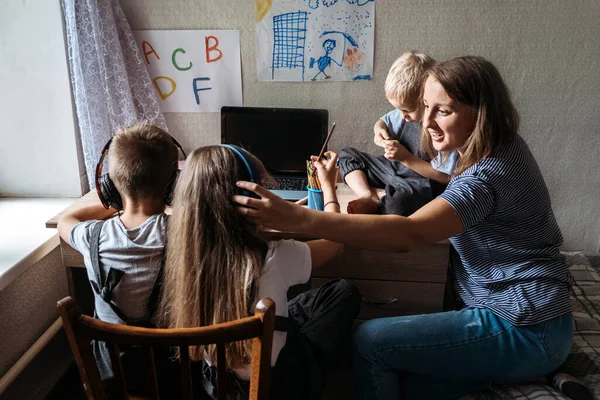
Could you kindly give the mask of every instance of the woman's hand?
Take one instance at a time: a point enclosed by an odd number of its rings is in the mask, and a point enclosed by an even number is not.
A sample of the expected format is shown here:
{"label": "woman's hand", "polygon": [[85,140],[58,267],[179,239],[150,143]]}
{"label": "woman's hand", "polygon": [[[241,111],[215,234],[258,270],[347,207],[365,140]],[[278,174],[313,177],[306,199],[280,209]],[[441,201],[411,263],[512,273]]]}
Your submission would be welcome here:
{"label": "woman's hand", "polygon": [[402,162],[408,158],[412,154],[401,144],[397,142],[393,141],[389,141],[386,143],[384,156],[386,159],[395,161]]}
{"label": "woman's hand", "polygon": [[240,188],[248,190],[257,194],[261,199],[257,199],[239,195],[235,195],[233,199],[235,203],[239,204],[237,211],[247,219],[257,225],[282,231],[297,231],[301,224],[306,221],[305,214],[307,210],[303,207],[292,202],[288,202],[264,188],[254,183],[243,181],[239,181],[235,184]]}
{"label": "woman's hand", "polygon": [[324,155],[327,159],[325,163],[317,159],[317,156],[311,156],[311,160],[313,161],[314,165],[317,169],[318,178],[324,190],[326,189],[335,190],[337,180],[338,172],[338,168],[336,164],[338,159],[338,155],[335,152],[329,151],[324,153]]}

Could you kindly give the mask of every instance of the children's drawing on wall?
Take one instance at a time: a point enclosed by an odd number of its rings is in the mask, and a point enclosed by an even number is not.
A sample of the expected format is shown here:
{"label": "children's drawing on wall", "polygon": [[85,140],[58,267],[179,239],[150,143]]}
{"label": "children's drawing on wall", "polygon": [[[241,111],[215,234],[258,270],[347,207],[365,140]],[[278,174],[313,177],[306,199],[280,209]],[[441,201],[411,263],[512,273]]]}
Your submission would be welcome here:
{"label": "children's drawing on wall", "polygon": [[255,0],[256,11],[257,69],[260,81],[328,81],[370,80],[373,72],[375,0]]}
{"label": "children's drawing on wall", "polygon": [[160,98],[159,105],[162,112],[220,112],[221,107],[227,105],[242,106],[242,93],[239,31],[231,30],[218,30],[214,31],[196,30],[170,31],[166,30],[147,30],[133,32],[155,88]]}

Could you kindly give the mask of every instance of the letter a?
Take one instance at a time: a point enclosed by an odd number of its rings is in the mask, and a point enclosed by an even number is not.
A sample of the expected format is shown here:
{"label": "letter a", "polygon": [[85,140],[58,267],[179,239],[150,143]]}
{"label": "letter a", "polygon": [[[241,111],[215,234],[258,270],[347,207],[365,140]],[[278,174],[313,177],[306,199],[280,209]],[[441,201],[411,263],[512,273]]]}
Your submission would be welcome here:
{"label": "letter a", "polygon": [[[215,62],[221,59],[223,55],[221,50],[219,48],[218,50],[219,41],[217,37],[213,36],[206,36],[205,39],[205,46],[206,62],[208,63]],[[211,58],[210,51],[215,51],[219,53],[217,57],[215,58]],[[210,45],[211,38],[214,41],[214,45]]]}
{"label": "letter a", "polygon": [[[158,93],[162,100],[164,100],[174,93],[176,89],[176,82],[172,79],[168,77],[164,76],[158,76],[152,80],[155,87]],[[160,79],[164,79],[170,82],[171,84],[171,91],[167,93],[163,93],[159,86],[157,82]]]}
{"label": "letter a", "polygon": [[[146,41],[143,41],[142,44],[144,54],[147,64],[150,64],[148,59],[148,55],[153,54],[155,55],[158,60],[160,60],[160,58],[156,52],[151,44]],[[149,52],[147,48],[148,46],[151,50]]]}

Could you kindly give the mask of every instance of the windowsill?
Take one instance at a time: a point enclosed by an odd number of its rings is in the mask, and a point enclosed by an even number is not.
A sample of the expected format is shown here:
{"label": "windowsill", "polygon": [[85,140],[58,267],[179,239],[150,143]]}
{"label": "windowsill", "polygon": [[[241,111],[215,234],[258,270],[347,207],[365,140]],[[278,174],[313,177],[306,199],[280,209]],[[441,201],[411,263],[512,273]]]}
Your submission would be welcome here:
{"label": "windowsill", "polygon": [[0,291],[35,263],[47,254],[59,244],[58,237],[55,229],[49,229],[45,228],[45,222],[65,208],[75,200],[71,198],[0,198]]}

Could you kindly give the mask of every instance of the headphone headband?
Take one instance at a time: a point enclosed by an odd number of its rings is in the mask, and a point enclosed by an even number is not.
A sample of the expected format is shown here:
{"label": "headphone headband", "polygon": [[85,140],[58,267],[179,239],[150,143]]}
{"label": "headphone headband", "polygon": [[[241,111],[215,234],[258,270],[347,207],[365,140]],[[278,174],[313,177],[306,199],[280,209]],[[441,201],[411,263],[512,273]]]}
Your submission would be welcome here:
{"label": "headphone headband", "polygon": [[[242,161],[248,172],[251,182],[256,183],[259,185],[262,185],[260,177],[260,173],[250,153],[244,149],[240,147],[235,145],[225,144],[220,145],[233,151],[236,156]],[[238,194],[240,194],[248,197],[261,198],[253,192],[246,190],[238,189]]]}
{"label": "headphone headband", "polygon": [[252,182],[257,182],[257,180],[254,176],[253,170],[256,170],[250,166],[249,162],[243,152],[247,152],[245,150],[237,146],[226,144],[221,144],[221,146],[228,148],[234,152],[243,163],[245,166],[249,174],[251,183]]}
{"label": "headphone headband", "polygon": [[102,188],[101,179],[102,175],[103,163],[105,157],[108,152],[111,143],[114,137],[113,135],[108,141],[105,145],[101,152],[100,158],[96,166],[95,181],[95,185],[98,196],[101,202],[105,209],[108,209],[110,206],[109,202],[103,192]]}

